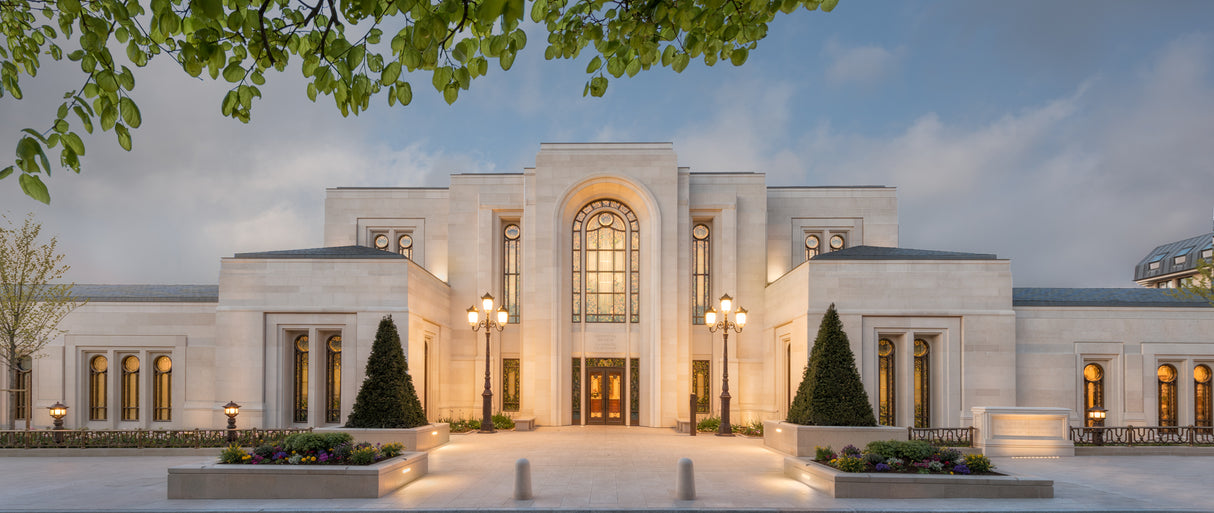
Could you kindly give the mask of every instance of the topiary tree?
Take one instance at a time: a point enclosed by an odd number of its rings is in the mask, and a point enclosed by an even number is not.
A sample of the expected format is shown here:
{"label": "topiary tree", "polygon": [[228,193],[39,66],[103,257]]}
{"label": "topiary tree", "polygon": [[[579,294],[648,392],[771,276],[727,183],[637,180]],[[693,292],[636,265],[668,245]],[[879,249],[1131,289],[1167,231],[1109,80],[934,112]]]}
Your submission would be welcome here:
{"label": "topiary tree", "polygon": [[860,379],[848,338],[832,302],[823,318],[803,378],[789,411],[787,422],[803,425],[836,426],[875,426],[876,422],[873,411]]}
{"label": "topiary tree", "polygon": [[398,333],[390,315],[386,315],[380,322],[367,364],[366,376],[345,427],[354,428],[411,428],[429,424],[413,385]]}

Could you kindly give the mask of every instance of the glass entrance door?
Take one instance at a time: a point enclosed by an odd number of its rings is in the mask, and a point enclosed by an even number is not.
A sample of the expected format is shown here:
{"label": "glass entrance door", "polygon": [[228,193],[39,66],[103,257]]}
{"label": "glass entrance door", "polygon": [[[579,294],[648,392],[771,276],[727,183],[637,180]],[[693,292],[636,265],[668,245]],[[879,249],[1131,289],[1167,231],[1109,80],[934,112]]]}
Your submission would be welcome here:
{"label": "glass entrance door", "polygon": [[622,368],[587,367],[587,373],[586,388],[587,424],[610,425],[624,425],[623,409],[624,405],[623,397],[624,391],[623,382],[624,374]]}

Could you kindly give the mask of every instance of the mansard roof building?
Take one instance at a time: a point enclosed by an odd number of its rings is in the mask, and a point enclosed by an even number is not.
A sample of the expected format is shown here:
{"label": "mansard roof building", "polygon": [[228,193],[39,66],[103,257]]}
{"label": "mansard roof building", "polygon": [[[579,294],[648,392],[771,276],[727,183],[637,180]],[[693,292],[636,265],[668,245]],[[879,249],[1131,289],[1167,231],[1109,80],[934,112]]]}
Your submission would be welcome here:
{"label": "mansard roof building", "polygon": [[75,290],[90,301],[63,321],[65,331],[22,377],[32,383],[32,398],[18,409],[40,426],[51,424],[45,408],[59,400],[69,405],[69,429],[223,427],[222,404],[241,403],[240,426],[266,428],[340,425],[352,408],[379,319],[390,314],[399,328],[415,385],[430,419],[478,417],[486,362],[484,338],[466,323],[466,309],[488,291],[508,313],[509,325],[491,336],[489,360],[494,409],[549,425],[605,424],[667,427],[690,415],[689,394],[697,394],[699,413],[718,415],[722,376],[722,339],[704,326],[705,312],[725,293],[750,312],[743,331],[728,338],[728,376],[734,422],[784,418],[801,376],[822,315],[833,302],[851,342],[865,388],[881,423],[900,426],[962,427],[972,424],[972,408],[983,406],[1065,407],[1078,426],[1089,407],[1108,409],[1107,425],[1210,425],[1210,366],[1214,365],[1214,309],[1203,303],[1177,300],[1156,289],[1014,289],[1009,260],[995,255],[901,248],[895,187],[770,186],[764,173],[700,173],[679,165],[671,143],[592,144],[542,144],[533,167],[507,174],[453,174],[447,188],[328,188],[324,206],[324,247],[238,254],[221,260],[218,286],[82,285]]}

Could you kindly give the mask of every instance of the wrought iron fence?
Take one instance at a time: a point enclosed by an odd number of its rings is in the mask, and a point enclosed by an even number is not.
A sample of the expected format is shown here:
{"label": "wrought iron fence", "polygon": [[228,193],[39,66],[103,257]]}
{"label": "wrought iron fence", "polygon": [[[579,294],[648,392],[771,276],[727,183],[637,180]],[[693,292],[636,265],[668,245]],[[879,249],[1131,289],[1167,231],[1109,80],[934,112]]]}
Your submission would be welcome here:
{"label": "wrought iron fence", "polygon": [[1070,437],[1075,445],[1119,445],[1123,446],[1146,445],[1214,445],[1214,428],[1189,426],[1122,426],[1118,427],[1070,427]]}
{"label": "wrought iron fence", "polygon": [[[195,429],[191,430],[21,430],[0,430],[0,448],[217,448],[229,445],[227,429]],[[290,434],[312,430],[308,429],[250,429],[236,430],[236,444],[246,447],[261,445],[279,440]]]}
{"label": "wrought iron fence", "polygon": [[923,440],[937,446],[962,447],[973,447],[974,427],[954,428],[922,428],[908,427],[908,438],[911,440]]}

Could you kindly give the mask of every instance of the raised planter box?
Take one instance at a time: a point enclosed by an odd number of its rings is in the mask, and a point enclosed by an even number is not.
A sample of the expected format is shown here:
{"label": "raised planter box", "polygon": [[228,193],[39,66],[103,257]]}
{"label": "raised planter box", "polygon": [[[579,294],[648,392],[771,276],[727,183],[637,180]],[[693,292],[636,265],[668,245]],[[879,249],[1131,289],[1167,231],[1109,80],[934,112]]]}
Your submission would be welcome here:
{"label": "raised planter box", "polygon": [[206,464],[169,467],[167,499],[301,499],[374,498],[381,497],[426,474],[428,469],[427,452],[408,453],[369,466]]}
{"label": "raised planter box", "polygon": [[850,444],[862,449],[870,442],[881,440],[908,440],[907,428],[885,426],[865,427],[835,426],[805,426],[779,421],[764,421],[764,444],[777,451],[794,456],[814,456],[816,446],[829,447],[837,451]]}
{"label": "raised planter box", "polygon": [[1054,498],[1053,480],[1027,478],[1012,475],[986,476],[874,473],[847,473],[801,458],[785,458],[785,475],[798,480],[817,490],[838,498],[916,499],[925,498]]}
{"label": "raised planter box", "polygon": [[426,451],[435,447],[448,443],[450,434],[449,423],[436,423],[415,428],[403,429],[365,429],[338,427],[330,427],[318,428],[317,431],[335,431],[349,433],[356,443],[366,442],[374,444],[384,444],[396,442],[403,444],[405,451]]}

